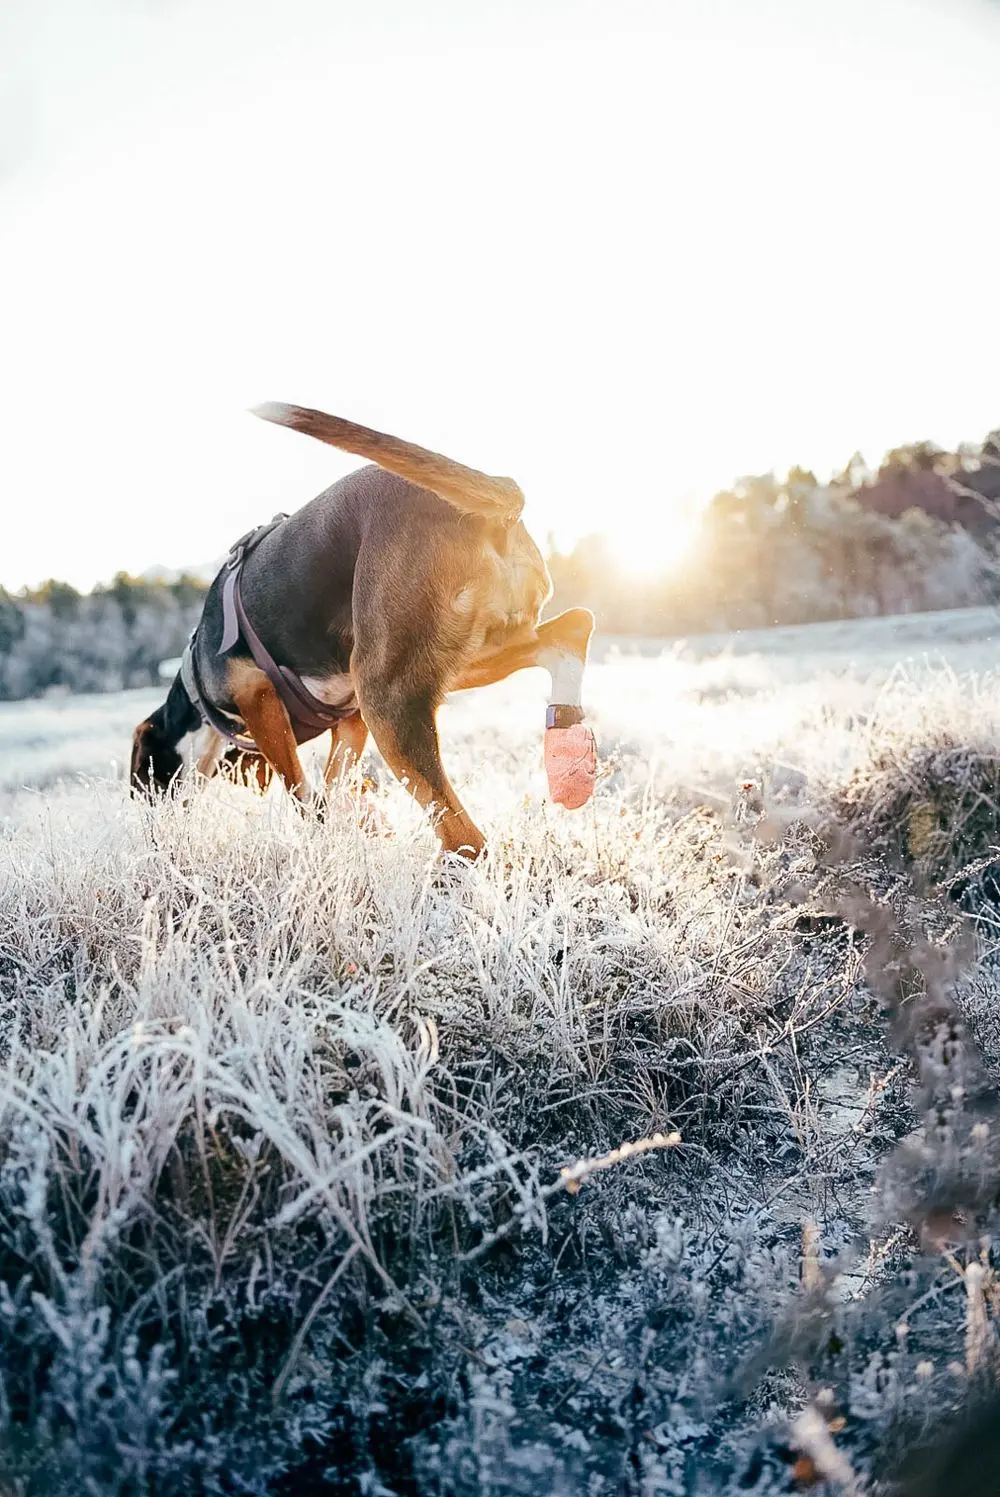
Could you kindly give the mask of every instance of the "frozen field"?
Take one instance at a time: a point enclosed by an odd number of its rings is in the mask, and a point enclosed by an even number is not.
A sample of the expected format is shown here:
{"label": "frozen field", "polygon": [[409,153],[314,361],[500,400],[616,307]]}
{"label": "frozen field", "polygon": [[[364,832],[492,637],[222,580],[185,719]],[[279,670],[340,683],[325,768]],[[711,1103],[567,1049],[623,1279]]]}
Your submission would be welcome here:
{"label": "frozen field", "polygon": [[792,1492],[792,1473],[837,1475],[815,1490],[896,1493],[901,1457],[974,1396],[997,1355],[1000,993],[995,954],[1000,921],[1000,688],[993,612],[978,611],[646,646],[600,642],[584,690],[604,760],[595,800],[576,814],[549,805],[540,763],[546,678],[535,672],[450,702],[440,713],[445,762],[492,850],[475,868],[441,866],[430,833],[401,789],[381,774],[382,834],[363,831],[350,804],[317,823],[288,802],[215,780],[184,804],[131,802],[121,776],[132,725],[160,699],[157,691],[0,706],[0,1489],[35,1494],[406,1497],[659,1497]]}
{"label": "frozen field", "polygon": [[[989,673],[1000,663],[1000,616],[992,607],[861,621],[849,621],[676,641],[596,639],[585,699],[609,741],[641,739],[656,758],[691,749],[691,768],[701,780],[708,770],[743,773],[739,761],[754,744],[773,746],[784,733],[784,749],[794,748],[794,722],[813,696],[817,703],[867,703],[891,675],[945,667],[957,673]],[[47,786],[64,776],[116,777],[124,772],[133,725],[161,701],[165,692],[151,690],[0,704],[0,790]],[[543,672],[531,671],[484,691],[453,698],[441,717],[446,748],[451,733],[494,731],[514,726],[535,740],[547,683]],[[724,726],[735,706],[743,722],[736,743]],[[700,707],[713,705],[716,728],[706,737]]]}

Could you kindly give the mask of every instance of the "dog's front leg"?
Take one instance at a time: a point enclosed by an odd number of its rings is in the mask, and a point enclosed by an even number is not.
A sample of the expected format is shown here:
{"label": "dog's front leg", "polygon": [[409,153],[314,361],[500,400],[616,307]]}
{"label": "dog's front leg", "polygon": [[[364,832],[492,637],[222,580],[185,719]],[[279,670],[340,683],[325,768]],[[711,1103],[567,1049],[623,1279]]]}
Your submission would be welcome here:
{"label": "dog's front leg", "polygon": [[230,666],[229,679],[233,699],[260,753],[280,776],[289,792],[302,804],[309,803],[311,796],[298,753],[296,741],[287,710],[266,674],[256,666],[239,660]]}
{"label": "dog's front leg", "polygon": [[223,755],[222,762],[233,767],[235,781],[251,788],[254,783],[262,794],[269,788],[273,771],[269,762],[262,754],[249,750],[242,749],[234,746],[229,748]]}
{"label": "dog's front leg", "polygon": [[368,729],[361,714],[357,712],[337,722],[331,732],[330,750],[324,772],[324,780],[328,789],[339,779],[346,778],[363,753],[368,737]]}
{"label": "dog's front leg", "polygon": [[221,735],[214,728],[204,725],[193,737],[190,751],[191,767],[198,775],[206,779],[212,778],[216,773],[224,755],[225,743]]}
{"label": "dog's front leg", "polygon": [[370,779],[363,779],[360,788],[360,798],[356,799],[347,783],[348,777],[360,759],[368,739],[368,727],[359,711],[337,722],[332,730],[329,754],[324,772],[324,780],[328,797],[332,803],[348,811],[358,809],[361,826],[367,831],[382,832],[386,830],[385,819],[368,792],[375,787]]}

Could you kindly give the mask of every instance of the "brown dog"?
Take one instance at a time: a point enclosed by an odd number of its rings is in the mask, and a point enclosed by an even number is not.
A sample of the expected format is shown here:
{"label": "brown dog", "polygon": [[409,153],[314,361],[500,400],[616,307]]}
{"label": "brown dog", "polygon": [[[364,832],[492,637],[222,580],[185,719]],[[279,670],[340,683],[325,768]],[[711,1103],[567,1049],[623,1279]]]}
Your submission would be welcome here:
{"label": "brown dog", "polygon": [[513,480],[485,475],[420,447],[311,409],[269,403],[255,414],[299,431],[376,463],[351,473],[295,513],[243,538],[208,592],[203,613],[164,705],[135,729],[130,780],[135,789],[165,788],[189,757],[205,775],[242,751],[252,754],[263,785],[273,768],[299,800],[309,798],[297,746],[330,727],[333,735],[326,773],[327,785],[359,757],[370,730],[385,761],[422,806],[437,811],[437,833],[445,850],[478,856],[485,840],[460,803],[442,765],[435,718],[438,705],[451,690],[483,686],[530,666],[548,667],[554,683],[547,724],[557,734],[581,722],[580,688],[594,616],[580,607],[538,624],[552,585],[542,557],[520,520],[524,497]]}

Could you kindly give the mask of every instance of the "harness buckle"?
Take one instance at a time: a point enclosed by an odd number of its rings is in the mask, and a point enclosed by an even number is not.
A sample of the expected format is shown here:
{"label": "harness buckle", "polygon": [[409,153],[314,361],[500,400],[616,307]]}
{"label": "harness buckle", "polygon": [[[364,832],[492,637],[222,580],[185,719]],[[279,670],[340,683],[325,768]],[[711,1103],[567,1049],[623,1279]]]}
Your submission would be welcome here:
{"label": "harness buckle", "polygon": [[276,527],[279,522],[288,518],[288,513],[279,511],[270,522],[251,528],[233,544],[227,556],[224,569],[230,571],[241,564],[247,551],[255,544],[258,538],[262,538],[264,533]]}

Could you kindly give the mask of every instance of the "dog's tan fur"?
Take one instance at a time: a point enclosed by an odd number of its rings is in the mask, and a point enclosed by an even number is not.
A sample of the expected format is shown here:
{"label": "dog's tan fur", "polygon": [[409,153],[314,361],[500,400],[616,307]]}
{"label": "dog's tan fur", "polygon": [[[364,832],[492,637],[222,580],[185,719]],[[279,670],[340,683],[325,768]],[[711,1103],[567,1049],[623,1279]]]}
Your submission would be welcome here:
{"label": "dog's tan fur", "polygon": [[500,522],[513,522],[523,511],[524,497],[518,485],[511,478],[490,476],[417,445],[317,410],[266,402],[253,411],[259,417],[307,434],[339,449],[367,459],[388,471],[436,494],[460,510]]}

